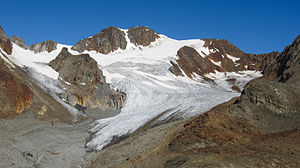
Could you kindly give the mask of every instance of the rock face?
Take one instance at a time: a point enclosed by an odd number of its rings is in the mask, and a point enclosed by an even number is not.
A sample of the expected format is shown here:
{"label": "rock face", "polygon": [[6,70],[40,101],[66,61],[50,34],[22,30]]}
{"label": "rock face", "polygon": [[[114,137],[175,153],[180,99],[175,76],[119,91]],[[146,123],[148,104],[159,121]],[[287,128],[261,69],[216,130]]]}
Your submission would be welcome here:
{"label": "rock face", "polygon": [[99,69],[96,61],[94,60],[87,54],[76,55],[76,56],[69,53],[67,48],[63,48],[60,54],[53,60],[49,64],[53,69],[59,73],[59,83],[67,92],[60,96],[73,106],[77,106],[82,107],[88,111],[92,109],[108,110],[111,109],[120,109],[122,106],[125,99],[125,94],[113,91],[110,87],[106,82],[101,70]]}
{"label": "rock face", "polygon": [[279,81],[284,82],[293,83],[298,82],[295,84],[299,84],[300,78],[300,35],[297,37],[292,44],[285,48],[285,49],[281,54],[277,62],[281,63],[280,64],[277,76],[278,76],[279,80]]}
{"label": "rock face", "polygon": [[3,30],[1,26],[0,27],[0,48],[8,54],[11,54],[12,52],[12,44],[10,40],[6,35]]}
{"label": "rock face", "polygon": [[159,38],[158,34],[151,29],[147,27],[133,27],[128,30],[128,37],[130,40],[130,42],[136,45],[149,46],[151,42],[153,42],[158,38]]}
{"label": "rock face", "polygon": [[7,66],[1,58],[0,61],[0,110],[0,118],[3,119],[11,119],[22,113],[24,109],[28,108],[31,104],[32,103],[33,95],[32,91],[26,85],[20,81],[17,80]]}
{"label": "rock face", "polygon": [[184,46],[177,51],[177,56],[180,58],[176,60],[179,66],[185,73],[188,77],[192,78],[193,73],[195,73],[202,76],[202,75],[213,72],[215,69],[216,71],[216,66],[212,63],[206,58],[203,58],[194,48],[186,46]]}
{"label": "rock face", "polygon": [[44,52],[47,51],[49,53],[57,49],[57,47],[58,43],[53,41],[45,41],[45,42],[33,44],[30,47],[29,45],[29,49],[35,52],[36,53]]}
{"label": "rock face", "polygon": [[71,49],[79,52],[83,52],[85,50],[89,51],[93,50],[103,54],[107,54],[116,50],[120,49],[125,50],[127,45],[127,42],[125,37],[125,33],[118,28],[116,27],[108,27],[97,34],[91,37],[78,41]]}
{"label": "rock face", "polygon": [[20,47],[25,49],[29,49],[29,48],[24,41],[22,37],[19,37],[15,35],[14,35],[10,37],[10,40],[14,43]]}

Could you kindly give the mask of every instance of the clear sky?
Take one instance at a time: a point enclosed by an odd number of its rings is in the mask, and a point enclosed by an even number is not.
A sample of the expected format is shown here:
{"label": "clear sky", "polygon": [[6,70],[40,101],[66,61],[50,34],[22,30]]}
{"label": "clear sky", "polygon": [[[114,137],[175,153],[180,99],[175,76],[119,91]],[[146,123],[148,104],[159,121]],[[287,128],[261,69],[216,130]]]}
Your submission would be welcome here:
{"label": "clear sky", "polygon": [[79,1],[61,0],[42,1],[26,0],[8,0],[1,2],[0,15],[0,24],[9,36],[15,34],[22,37],[28,45],[30,44],[47,40],[53,40],[65,44],[74,44],[79,40],[95,34],[99,32],[103,29],[110,26],[116,26],[122,28],[129,28],[133,26],[148,26],[157,32],[168,36],[175,39],[188,39],[211,38],[227,39],[242,50],[249,53],[261,53],[275,51],[282,51],[300,32],[300,0],[251,0],[247,1],[237,0],[150,0],[128,0],[124,1],[116,0],[83,0]]}

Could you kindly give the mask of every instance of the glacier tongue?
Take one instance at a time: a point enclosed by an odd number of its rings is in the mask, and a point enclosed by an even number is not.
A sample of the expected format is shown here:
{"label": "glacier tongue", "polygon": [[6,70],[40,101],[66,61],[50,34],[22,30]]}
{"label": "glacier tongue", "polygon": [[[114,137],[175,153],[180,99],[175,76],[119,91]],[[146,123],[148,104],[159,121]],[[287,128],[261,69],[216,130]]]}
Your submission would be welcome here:
{"label": "glacier tongue", "polygon": [[129,135],[144,125],[149,121],[166,111],[167,113],[157,120],[163,120],[170,116],[175,116],[179,118],[187,118],[204,112],[216,105],[229,100],[233,97],[239,96],[239,93],[230,91],[230,86],[225,80],[228,76],[233,77],[237,77],[239,81],[245,83],[255,77],[259,76],[259,73],[249,72],[242,74],[231,73],[227,76],[222,78],[216,79],[216,84],[212,84],[203,81],[203,83],[194,81],[186,77],[174,77],[168,70],[168,64],[162,63],[154,64],[150,64],[126,62],[118,62],[105,67],[103,68],[109,73],[118,73],[126,78],[112,78],[112,84],[123,91],[127,94],[127,100],[119,115],[109,118],[98,120],[91,131],[93,135],[92,139],[87,144],[87,148],[92,149],[100,150],[111,142],[114,137],[120,137]]}

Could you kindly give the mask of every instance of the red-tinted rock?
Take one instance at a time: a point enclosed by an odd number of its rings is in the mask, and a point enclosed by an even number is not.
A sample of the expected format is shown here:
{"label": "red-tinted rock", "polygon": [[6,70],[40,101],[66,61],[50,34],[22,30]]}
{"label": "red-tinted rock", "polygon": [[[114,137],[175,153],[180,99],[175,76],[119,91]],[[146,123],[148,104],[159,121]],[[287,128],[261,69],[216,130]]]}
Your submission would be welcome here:
{"label": "red-tinted rock", "polygon": [[23,112],[24,109],[28,108],[31,104],[33,98],[33,94],[29,87],[25,84],[15,78],[13,74],[9,69],[6,64],[1,58],[0,60],[0,112],[0,119],[12,119],[18,115]]}
{"label": "red-tinted rock", "polygon": [[177,56],[180,58],[176,60],[179,66],[185,73],[188,77],[192,78],[192,74],[195,73],[202,76],[205,74],[213,72],[216,70],[216,66],[207,58],[203,58],[194,48],[186,46],[184,46],[177,51]]}

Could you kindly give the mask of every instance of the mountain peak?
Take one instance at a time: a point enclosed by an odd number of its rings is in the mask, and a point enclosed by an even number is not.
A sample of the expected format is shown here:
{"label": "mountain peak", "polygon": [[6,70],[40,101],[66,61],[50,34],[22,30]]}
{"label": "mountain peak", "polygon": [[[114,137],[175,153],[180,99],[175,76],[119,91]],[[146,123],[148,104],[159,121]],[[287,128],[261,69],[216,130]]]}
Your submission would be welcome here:
{"label": "mountain peak", "polygon": [[[151,42],[155,41],[158,37],[159,38],[158,34],[148,27],[143,26],[133,27],[129,29],[127,30],[129,31],[124,31],[119,28],[112,26],[102,30],[102,31],[92,36],[79,41],[72,47],[72,50],[79,51],[77,52],[82,52],[86,50],[89,51],[95,51],[103,54],[107,54],[116,50],[120,49],[125,50],[127,46],[128,43],[132,43],[136,46],[140,45],[143,46],[149,46]],[[128,37],[129,41],[126,40]]]}
{"label": "mountain peak", "polygon": [[158,34],[151,29],[151,28],[144,26],[140,26],[136,27],[133,27],[128,30],[128,37],[130,40],[130,42],[136,45],[148,46],[152,42],[153,42],[158,38],[159,38]]}
{"label": "mountain peak", "polygon": [[120,48],[120,49],[125,50],[126,48],[127,42],[125,37],[125,33],[118,28],[116,27],[108,27],[97,34],[91,37],[78,41],[71,49],[79,52],[83,52],[84,50],[91,51],[93,50],[103,54],[107,54],[116,50]]}

